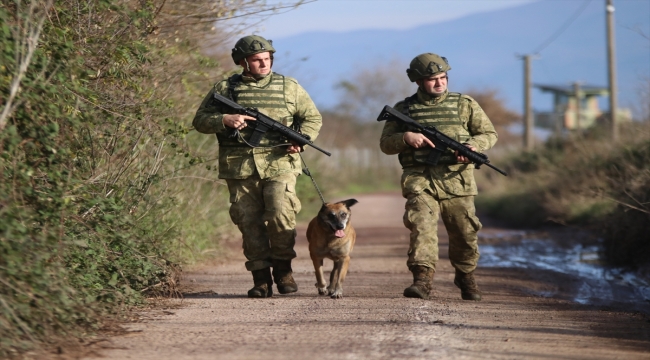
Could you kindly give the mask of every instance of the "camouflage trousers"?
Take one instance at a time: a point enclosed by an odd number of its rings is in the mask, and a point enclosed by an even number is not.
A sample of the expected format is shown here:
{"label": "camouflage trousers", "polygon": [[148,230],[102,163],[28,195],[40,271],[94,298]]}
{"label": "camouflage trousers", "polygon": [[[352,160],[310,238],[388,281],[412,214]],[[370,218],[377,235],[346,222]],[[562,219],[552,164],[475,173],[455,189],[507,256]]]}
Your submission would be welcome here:
{"label": "camouflage trousers", "polygon": [[243,252],[248,261],[245,264],[247,270],[252,271],[268,268],[272,265],[271,259],[282,260],[290,260],[296,257],[294,249],[296,233],[296,214],[300,211],[301,205],[295,193],[296,175],[292,173],[280,175],[262,180],[257,173],[247,179],[227,179],[231,205],[229,213],[232,221],[241,231],[243,239]]}
{"label": "camouflage trousers", "polygon": [[407,266],[421,265],[435,269],[438,259],[438,218],[441,216],[449,237],[449,258],[453,267],[465,273],[469,273],[475,269],[479,260],[478,239],[477,232],[483,227],[475,214],[474,196],[464,196],[441,200],[436,199],[429,191],[423,191],[417,194],[407,194],[407,201],[405,206],[404,221],[405,226],[411,231]]}

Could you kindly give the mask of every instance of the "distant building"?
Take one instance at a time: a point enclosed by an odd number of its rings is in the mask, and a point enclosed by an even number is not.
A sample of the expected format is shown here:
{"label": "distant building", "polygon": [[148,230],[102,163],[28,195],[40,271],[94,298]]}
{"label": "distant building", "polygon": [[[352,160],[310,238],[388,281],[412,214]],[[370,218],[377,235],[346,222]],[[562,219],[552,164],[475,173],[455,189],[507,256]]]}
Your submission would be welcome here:
{"label": "distant building", "polygon": [[[609,96],[609,92],[607,88],[594,86],[582,85],[576,88],[575,86],[565,86],[543,85],[537,84],[533,86],[544,92],[552,93],[554,97],[554,102],[553,111],[549,112],[535,112],[535,126],[558,131],[563,130],[572,130],[585,129],[593,126],[598,123],[605,122],[609,117],[609,113],[601,111],[598,104],[598,96]],[[628,109],[618,109],[617,114],[620,122],[631,121],[631,111]],[[580,102],[577,101],[576,90],[579,89],[579,96]],[[577,118],[578,112],[580,118],[578,123]]]}

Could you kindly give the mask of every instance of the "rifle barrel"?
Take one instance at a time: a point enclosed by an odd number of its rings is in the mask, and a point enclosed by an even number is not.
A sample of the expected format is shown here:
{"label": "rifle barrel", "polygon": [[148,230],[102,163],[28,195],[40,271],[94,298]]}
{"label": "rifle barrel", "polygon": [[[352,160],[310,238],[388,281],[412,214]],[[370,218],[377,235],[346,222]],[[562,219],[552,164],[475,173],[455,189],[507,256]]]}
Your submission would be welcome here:
{"label": "rifle barrel", "polygon": [[331,153],[319,147],[312,143],[308,143],[306,144],[321,152],[328,156],[331,156]]}
{"label": "rifle barrel", "polygon": [[390,121],[391,117],[406,124],[406,125],[421,131],[424,135],[428,137],[430,136],[436,139],[429,139],[435,142],[436,140],[444,144],[448,147],[455,150],[469,158],[471,162],[476,164],[477,166],[486,165],[505,176],[507,176],[507,173],[500,169],[490,164],[487,155],[469,149],[465,149],[463,144],[458,142],[436,129],[435,127],[431,128],[426,127],[409,117],[386,105],[378,117],[376,121]]}
{"label": "rifle barrel", "polygon": [[502,175],[507,176],[507,173],[504,171],[494,166],[489,163],[485,163],[484,165],[486,165],[491,168],[502,174]]}
{"label": "rifle barrel", "polygon": [[224,96],[214,92],[213,97],[218,101],[230,108],[240,112],[241,113],[255,118],[260,122],[265,122],[269,126],[273,128],[287,138],[296,142],[305,143],[300,145],[308,145],[330,157],[331,153],[315,145],[311,140],[307,140],[303,135],[299,133],[279,122],[261,113],[242,106]]}

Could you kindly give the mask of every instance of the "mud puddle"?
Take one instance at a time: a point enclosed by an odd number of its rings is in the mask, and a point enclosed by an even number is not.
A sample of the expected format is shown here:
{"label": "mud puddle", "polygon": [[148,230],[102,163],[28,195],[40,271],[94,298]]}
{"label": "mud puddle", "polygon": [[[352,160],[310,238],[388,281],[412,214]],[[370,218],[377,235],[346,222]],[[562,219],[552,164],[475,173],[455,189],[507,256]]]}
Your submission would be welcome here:
{"label": "mud puddle", "polygon": [[[506,231],[495,236],[503,238],[520,238],[520,241],[480,245],[481,257],[479,263],[479,267],[497,267],[547,270],[566,274],[576,279],[576,286],[572,292],[573,301],[583,304],[602,305],[610,305],[617,304],[640,310],[650,308],[650,284],[636,274],[622,269],[603,265],[602,256],[602,245],[586,245],[560,246],[554,241],[550,239],[531,237],[524,232],[514,231]],[[546,291],[535,295],[547,297],[553,297],[557,294],[552,291]]]}

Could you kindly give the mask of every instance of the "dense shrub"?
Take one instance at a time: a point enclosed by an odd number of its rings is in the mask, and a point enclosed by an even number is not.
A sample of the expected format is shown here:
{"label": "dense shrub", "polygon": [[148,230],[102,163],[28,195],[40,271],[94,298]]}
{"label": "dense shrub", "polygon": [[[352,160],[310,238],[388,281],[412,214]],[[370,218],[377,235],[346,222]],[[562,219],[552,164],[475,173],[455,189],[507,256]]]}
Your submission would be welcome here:
{"label": "dense shrub", "polygon": [[601,223],[601,228],[604,234],[606,253],[610,262],[617,265],[637,268],[650,263],[650,186],[650,165],[648,161],[650,157],[650,140],[625,146],[607,162],[605,175],[610,181],[610,190],[607,196],[618,204],[612,212]]}
{"label": "dense shrub", "polygon": [[[206,1],[178,0],[171,5],[165,1],[111,0],[50,0],[22,1],[2,0],[0,10],[0,358],[60,337],[77,336],[100,325],[102,317],[143,301],[143,294],[174,294],[180,270],[179,263],[193,261],[218,247],[219,239],[228,235],[226,198],[211,161],[217,155],[214,147],[204,152],[199,141],[188,140],[192,115],[210,85],[231,70],[220,65],[220,60],[228,58],[228,51],[214,51],[232,33],[216,30],[216,22],[231,17],[266,16],[276,9],[260,0]],[[240,29],[231,21],[234,34]],[[210,46],[212,54],[208,57],[204,52]]]}
{"label": "dense shrub", "polygon": [[647,160],[650,156],[650,125],[646,123],[632,123],[621,127],[622,141],[613,144],[604,129],[596,129],[580,137],[569,137],[552,139],[534,151],[514,154],[507,159],[498,159],[505,164],[510,176],[502,178],[482,173],[482,192],[477,199],[479,209],[514,226],[532,227],[547,224],[571,224],[590,227],[605,240],[607,258],[611,263],[622,266],[638,267],[650,263],[648,235],[650,230],[649,212],[650,194],[647,189],[650,182],[650,165]]}
{"label": "dense shrub", "polygon": [[0,78],[3,110],[0,120],[0,313],[0,356],[31,346],[35,341],[77,333],[96,323],[97,314],[140,301],[142,292],[149,289],[172,290],[176,272],[168,250],[175,233],[160,223],[174,200],[157,189],[163,144],[173,138],[153,119],[165,108],[162,102],[143,102],[147,95],[144,89],[150,52],[144,40],[152,20],[152,5],[126,2],[4,2],[0,12],[2,55]]}

